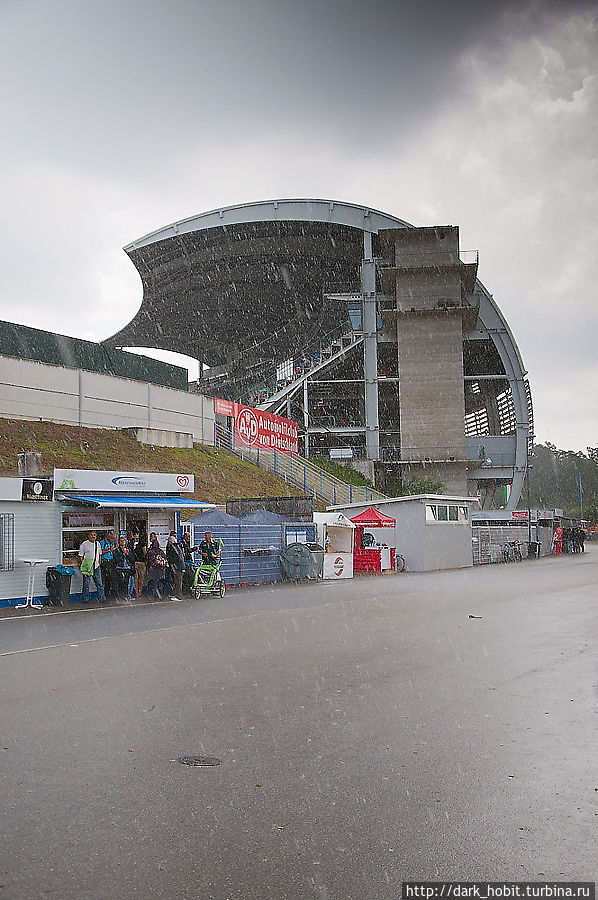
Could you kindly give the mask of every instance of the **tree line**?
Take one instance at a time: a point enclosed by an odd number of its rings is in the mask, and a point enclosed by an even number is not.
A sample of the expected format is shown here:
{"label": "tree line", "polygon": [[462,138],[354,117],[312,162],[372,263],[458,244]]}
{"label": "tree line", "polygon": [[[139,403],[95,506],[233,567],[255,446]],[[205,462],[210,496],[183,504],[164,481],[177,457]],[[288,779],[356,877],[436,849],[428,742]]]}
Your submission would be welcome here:
{"label": "tree line", "polygon": [[[530,459],[529,486],[531,508],[563,509],[565,515],[578,518],[582,517],[596,523],[598,519],[598,448],[587,447],[587,452],[559,450],[553,443],[535,444]],[[524,509],[527,505],[527,486],[525,484],[519,506]],[[580,477],[581,475],[581,504],[579,500]]]}

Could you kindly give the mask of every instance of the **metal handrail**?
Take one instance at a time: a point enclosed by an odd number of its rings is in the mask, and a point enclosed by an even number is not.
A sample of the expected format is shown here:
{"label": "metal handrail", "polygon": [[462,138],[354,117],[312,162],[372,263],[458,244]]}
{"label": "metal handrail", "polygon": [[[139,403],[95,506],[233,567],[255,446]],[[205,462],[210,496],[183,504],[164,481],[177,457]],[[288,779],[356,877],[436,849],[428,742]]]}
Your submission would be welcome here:
{"label": "metal handrail", "polygon": [[463,448],[441,446],[415,447],[386,446],[381,448],[382,458],[386,461],[431,463],[457,461],[471,463],[477,462],[481,469],[507,468],[514,466],[514,453],[493,453],[490,448],[482,459],[478,453],[474,454],[466,449],[464,454]]}
{"label": "metal handrail", "polygon": [[324,471],[306,459],[296,454],[290,454],[237,444],[235,440],[235,433],[215,422],[214,445],[273,474],[298,487],[305,493],[333,505],[340,505],[348,503],[365,502],[386,499],[386,495],[371,488],[349,484]]}
{"label": "metal handrail", "polygon": [[384,448],[399,454],[400,459],[406,461],[419,461],[424,462],[431,461],[451,461],[456,460],[463,461],[467,459],[466,454],[465,447],[461,446],[460,447],[435,445],[436,446],[427,446],[411,447],[405,446],[390,448]]}
{"label": "metal handrail", "polygon": [[479,250],[459,250],[459,260],[466,265],[477,264],[479,263]]}

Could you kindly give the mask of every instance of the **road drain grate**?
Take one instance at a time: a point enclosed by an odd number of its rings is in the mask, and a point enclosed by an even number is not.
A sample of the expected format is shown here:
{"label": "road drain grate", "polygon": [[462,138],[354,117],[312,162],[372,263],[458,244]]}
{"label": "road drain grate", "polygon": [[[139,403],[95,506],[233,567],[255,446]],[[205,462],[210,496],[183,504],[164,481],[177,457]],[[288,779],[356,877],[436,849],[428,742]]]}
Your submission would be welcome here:
{"label": "road drain grate", "polygon": [[221,760],[214,757],[190,756],[184,756],[177,759],[183,765],[208,767],[221,765]]}

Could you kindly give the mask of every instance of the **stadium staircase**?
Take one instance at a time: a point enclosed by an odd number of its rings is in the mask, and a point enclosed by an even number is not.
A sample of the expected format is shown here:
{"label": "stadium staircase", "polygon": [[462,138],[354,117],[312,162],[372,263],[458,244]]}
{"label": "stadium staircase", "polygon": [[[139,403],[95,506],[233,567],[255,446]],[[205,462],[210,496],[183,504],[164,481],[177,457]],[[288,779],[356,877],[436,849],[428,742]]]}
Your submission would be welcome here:
{"label": "stadium staircase", "polygon": [[326,472],[308,460],[296,454],[290,454],[237,444],[233,433],[216,422],[214,437],[214,446],[245,460],[299,488],[303,493],[320,500],[329,505],[343,505],[348,503],[369,502],[386,499],[386,495],[365,486],[351,485]]}
{"label": "stadium staircase", "polygon": [[332,363],[338,360],[355,347],[363,343],[364,338],[361,332],[349,331],[351,332],[343,332],[331,337],[329,341],[322,341],[315,352],[307,354],[299,373],[295,373],[295,377],[273,393],[261,398],[256,408],[273,413],[280,414],[289,398],[294,395],[307,379],[312,377]]}

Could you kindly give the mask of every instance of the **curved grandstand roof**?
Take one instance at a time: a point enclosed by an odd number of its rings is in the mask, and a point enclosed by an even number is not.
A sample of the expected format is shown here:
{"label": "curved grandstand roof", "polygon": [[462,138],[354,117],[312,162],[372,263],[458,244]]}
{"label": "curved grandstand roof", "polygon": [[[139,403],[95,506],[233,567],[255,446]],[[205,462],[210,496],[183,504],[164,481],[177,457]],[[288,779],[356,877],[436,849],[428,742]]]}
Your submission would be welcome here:
{"label": "curved grandstand roof", "polygon": [[408,223],[386,213],[366,207],[339,201],[308,199],[282,199],[235,205],[199,214],[176,222],[155,231],[131,243],[124,248],[126,252],[181,234],[204,229],[228,225],[261,221],[292,221],[331,222],[375,233],[382,228],[411,227]]}
{"label": "curved grandstand roof", "polygon": [[148,346],[185,353],[211,366],[224,365],[249,351],[281,361],[308,343],[347,321],[346,305],[324,299],[324,289],[359,290],[364,231],[375,233],[382,228],[408,227],[408,223],[387,214],[361,206],[328,200],[279,200],[228,207],[181,220],[129,244],[124,248],[139,272],[143,285],[143,301],[133,321],[104,343],[114,346]]}
{"label": "curved grandstand roof", "polygon": [[[274,362],[288,358],[312,341],[348,322],[346,305],[324,298],[324,290],[360,291],[360,268],[363,255],[363,231],[374,234],[374,255],[378,230],[413,226],[402,219],[368,207],[339,201],[311,199],[281,199],[229,206],[182,219],[130,243],[124,248],[139,272],[144,287],[141,307],[131,322],[103,343],[113,346],[145,346],[185,353],[214,367],[245,357],[246,351]],[[489,291],[476,279],[480,325],[490,332],[510,380],[524,377],[523,363],[507,323]]]}

